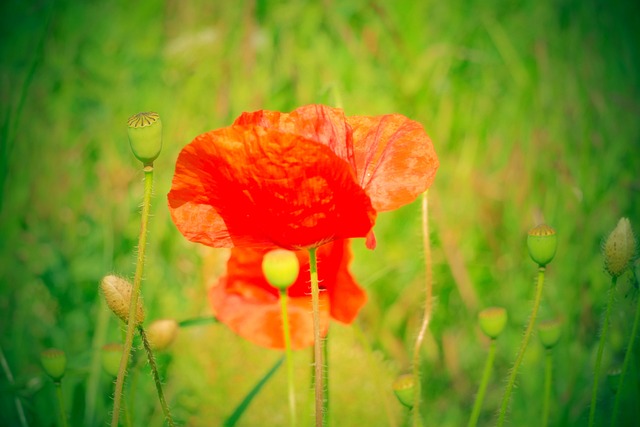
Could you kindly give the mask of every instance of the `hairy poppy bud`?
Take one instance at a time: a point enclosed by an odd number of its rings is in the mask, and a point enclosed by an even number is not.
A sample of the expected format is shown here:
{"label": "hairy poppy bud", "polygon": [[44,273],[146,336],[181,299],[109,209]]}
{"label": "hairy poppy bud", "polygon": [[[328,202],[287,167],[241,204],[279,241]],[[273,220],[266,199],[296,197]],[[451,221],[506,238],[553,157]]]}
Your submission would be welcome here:
{"label": "hairy poppy bud", "polygon": [[628,268],[634,256],[636,248],[636,241],[628,218],[621,218],[616,227],[609,235],[603,246],[603,251],[605,267],[608,273],[613,277],[618,277]]}
{"label": "hairy poppy bud", "polygon": [[413,407],[414,396],[415,382],[415,377],[411,374],[402,374],[394,380],[392,387],[396,396],[400,402],[405,406],[409,408]]}
{"label": "hairy poppy bud", "polygon": [[[128,281],[120,277],[113,275],[108,275],[103,278],[100,286],[105,299],[110,309],[124,322],[128,324],[129,309],[131,300],[131,296],[133,287]],[[138,300],[135,323],[140,325],[144,320],[145,314],[140,297]]]}
{"label": "hairy poppy bud", "polygon": [[549,320],[541,322],[538,326],[538,331],[540,340],[546,349],[551,349],[556,345],[559,340],[561,333],[561,326],[562,322],[556,319],[554,320]]}
{"label": "hairy poppy bud", "polygon": [[151,165],[155,159],[159,156],[162,148],[162,123],[158,114],[154,112],[142,112],[131,116],[128,120],[128,134],[132,151],[137,158],[146,165]]}
{"label": "hairy poppy bud", "polygon": [[44,370],[55,382],[59,382],[65,374],[67,360],[65,352],[58,349],[52,348],[46,350],[41,353],[41,362]]}
{"label": "hairy poppy bud", "polygon": [[282,249],[275,249],[265,254],[262,263],[262,270],[269,284],[284,291],[295,282],[298,276],[300,268],[298,258],[294,252]]}
{"label": "hairy poppy bud", "polygon": [[546,266],[554,257],[557,246],[557,240],[556,231],[551,227],[545,224],[542,224],[528,231],[527,244],[530,256],[540,267]]}
{"label": "hairy poppy bud", "polygon": [[160,319],[151,323],[147,329],[147,335],[151,348],[158,351],[168,348],[174,341],[177,335],[179,327],[177,322],[173,319]]}
{"label": "hairy poppy bud", "polygon": [[101,360],[103,368],[107,373],[113,377],[115,377],[118,375],[123,349],[123,345],[119,343],[109,343],[102,346],[101,353]]}
{"label": "hairy poppy bud", "polygon": [[507,313],[505,308],[499,307],[490,307],[481,311],[478,315],[479,324],[481,329],[485,335],[492,339],[496,339],[504,329],[507,321]]}

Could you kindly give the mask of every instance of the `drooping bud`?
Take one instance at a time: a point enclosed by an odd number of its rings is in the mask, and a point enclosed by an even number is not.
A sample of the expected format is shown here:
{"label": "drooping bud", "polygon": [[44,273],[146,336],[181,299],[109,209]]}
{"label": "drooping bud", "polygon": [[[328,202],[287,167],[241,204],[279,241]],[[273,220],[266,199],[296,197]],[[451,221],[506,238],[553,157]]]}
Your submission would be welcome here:
{"label": "drooping bud", "polygon": [[131,116],[128,120],[128,134],[132,151],[136,157],[146,166],[152,164],[155,159],[159,156],[162,148],[162,123],[158,114],[154,112],[142,112]]}
{"label": "drooping bud", "polygon": [[151,348],[157,351],[161,351],[167,348],[172,344],[176,337],[179,329],[178,323],[173,319],[160,319],[151,323],[147,329],[147,335]]}
{"label": "drooping bud", "polygon": [[542,224],[535,227],[528,232],[527,240],[527,244],[530,256],[540,267],[544,267],[554,258],[557,246],[557,238],[556,231],[551,227],[545,224]]}
{"label": "drooping bud", "polygon": [[262,263],[262,270],[266,279],[271,285],[284,291],[296,281],[299,273],[300,268],[298,258],[294,252],[282,249],[275,249],[265,254]]}
{"label": "drooping bud", "polygon": [[603,246],[603,251],[605,267],[608,273],[613,277],[618,277],[628,268],[635,254],[636,246],[636,241],[628,218],[621,218],[616,227],[609,235]]}
{"label": "drooping bud", "polygon": [[415,377],[411,374],[402,374],[396,378],[392,385],[393,390],[400,403],[409,408],[413,407],[414,398],[415,382]]}
{"label": "drooping bud", "polygon": [[561,330],[562,322],[557,319],[553,319],[540,322],[538,326],[538,331],[540,340],[544,347],[548,350],[552,349],[556,345],[559,340],[561,334]]}
{"label": "drooping bud", "polygon": [[123,349],[123,345],[119,343],[110,343],[104,345],[101,350],[101,359],[103,368],[107,373],[113,377],[117,377],[120,365]]}
{"label": "drooping bud", "polygon": [[505,308],[501,307],[490,307],[481,311],[478,315],[479,324],[481,329],[485,335],[492,339],[496,339],[504,329],[508,316]]}
{"label": "drooping bud", "polygon": [[41,363],[45,372],[56,382],[59,382],[65,374],[67,361],[65,352],[58,349],[53,348],[45,350],[41,354]]}
{"label": "drooping bud", "polygon": [[[123,322],[128,323],[129,309],[133,287],[128,281],[120,277],[113,275],[108,275],[103,278],[100,286],[106,302],[109,307]],[[140,325],[144,320],[145,315],[141,300],[139,297],[138,300],[135,323]]]}

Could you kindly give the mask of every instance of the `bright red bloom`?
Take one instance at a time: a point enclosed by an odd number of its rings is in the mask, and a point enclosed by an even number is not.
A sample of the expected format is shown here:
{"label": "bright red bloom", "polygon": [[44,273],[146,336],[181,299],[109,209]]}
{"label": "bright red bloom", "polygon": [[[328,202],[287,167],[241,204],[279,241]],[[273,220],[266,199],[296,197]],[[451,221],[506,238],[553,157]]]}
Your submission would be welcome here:
{"label": "bright red bloom", "polygon": [[337,239],[371,236],[370,231],[375,221],[376,212],[394,209],[412,201],[432,184],[439,164],[432,143],[420,124],[398,114],[371,117],[365,116],[346,117],[342,110],[319,105],[308,105],[289,113],[262,111],[242,114],[232,126],[200,135],[182,150],[178,159],[171,190],[168,196],[171,215],[179,230],[190,240],[216,247],[269,247],[278,246],[289,249],[316,247]]}
{"label": "bright red bloom", "polygon": [[[227,266],[227,274],[210,290],[210,300],[216,317],[239,335],[256,344],[266,347],[280,349],[284,348],[283,331],[279,291],[267,282],[262,272],[262,259],[269,249],[249,248],[233,248]],[[321,335],[326,335],[330,318],[345,323],[351,323],[366,300],[366,294],[356,283],[348,270],[348,265],[351,257],[348,240],[340,240],[321,246],[317,251],[318,269],[320,288]],[[293,350],[313,345],[313,331],[309,277],[309,260],[308,251],[304,250],[295,252],[300,262],[300,273],[295,283],[288,288],[288,314],[290,323],[291,341]]]}

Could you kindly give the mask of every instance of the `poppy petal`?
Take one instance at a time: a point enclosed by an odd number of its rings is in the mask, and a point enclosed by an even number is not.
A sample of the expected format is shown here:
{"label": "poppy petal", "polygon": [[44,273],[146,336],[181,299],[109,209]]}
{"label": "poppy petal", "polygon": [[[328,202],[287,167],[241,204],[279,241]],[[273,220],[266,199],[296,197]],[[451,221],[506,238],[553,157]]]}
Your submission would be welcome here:
{"label": "poppy petal", "polygon": [[438,168],[439,162],[430,138],[419,123],[398,114],[379,116],[349,116],[347,120],[353,131],[353,139],[356,163],[357,180],[371,198],[374,208],[378,211],[388,211],[409,203],[431,186]]}
{"label": "poppy petal", "polygon": [[295,135],[257,126],[231,126],[201,135],[183,149],[179,155],[171,190],[168,196],[172,219],[178,228],[189,240],[215,247],[263,247],[278,246],[288,249],[315,247],[332,240],[353,237],[365,237],[373,225],[376,213],[367,194],[355,181],[351,167],[324,145]]}

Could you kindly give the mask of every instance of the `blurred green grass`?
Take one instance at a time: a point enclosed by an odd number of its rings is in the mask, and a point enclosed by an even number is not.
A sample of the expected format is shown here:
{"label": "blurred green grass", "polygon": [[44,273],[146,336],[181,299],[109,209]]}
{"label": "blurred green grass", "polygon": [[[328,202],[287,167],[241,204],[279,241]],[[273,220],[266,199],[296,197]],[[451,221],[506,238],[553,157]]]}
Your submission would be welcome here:
{"label": "blurred green grass", "polygon": [[[165,201],[178,151],[198,133],[229,124],[240,112],[266,108],[286,111],[307,103],[341,103],[348,114],[401,113],[421,122],[433,139],[442,165],[430,193],[436,303],[435,316],[424,350],[424,415],[428,425],[455,426],[466,424],[488,346],[474,325],[477,312],[488,305],[505,305],[511,318],[501,342],[480,425],[491,425],[532,299],[535,266],[529,261],[523,239],[529,228],[544,220],[558,230],[559,250],[548,272],[541,318],[560,317],[566,325],[557,351],[552,418],[557,425],[579,426],[585,424],[600,319],[608,286],[599,251],[601,241],[621,216],[628,216],[637,231],[640,226],[640,67],[640,14],[631,2],[576,1],[524,2],[449,1],[251,2],[115,2],[31,1],[0,4],[0,75],[1,111],[0,311],[1,345],[17,383],[10,386],[2,374],[0,422],[15,426],[14,394],[23,398],[32,426],[56,423],[52,386],[38,366],[38,352],[51,345],[67,350],[71,366],[64,383],[73,424],[104,425],[110,407],[109,378],[92,375],[92,345],[119,339],[119,325],[103,311],[96,286],[105,273],[132,274],[143,176],[128,147],[125,126],[129,115],[146,109],[160,112],[165,128],[165,149],[156,163],[157,178],[143,292],[150,319],[164,317],[187,318],[209,314],[205,291],[223,264],[224,253],[185,242],[169,219]],[[409,368],[412,342],[420,320],[423,274],[419,203],[380,216],[376,228],[378,248],[370,253],[356,240],[353,268],[370,295],[355,329],[335,325],[331,345],[332,425],[403,425],[403,412],[389,391],[393,377]],[[217,325],[184,330],[171,353],[163,357],[168,376],[166,392],[177,416],[187,425],[217,425],[280,354],[252,347]],[[541,409],[543,350],[532,340],[512,403],[511,425],[530,425]],[[605,361],[606,369],[621,365],[637,295],[627,276],[620,283]],[[286,425],[285,375],[280,371],[246,413],[241,425]],[[160,425],[161,418],[144,365],[137,379],[136,425]],[[299,399],[307,399],[309,353],[296,353]],[[599,413],[610,411],[612,393],[602,383]],[[640,416],[632,400],[624,407],[628,423]],[[639,378],[636,364],[629,396],[637,400]],[[86,406],[95,406],[95,416],[86,419]],[[98,391],[96,404],[90,403],[91,387]]]}

